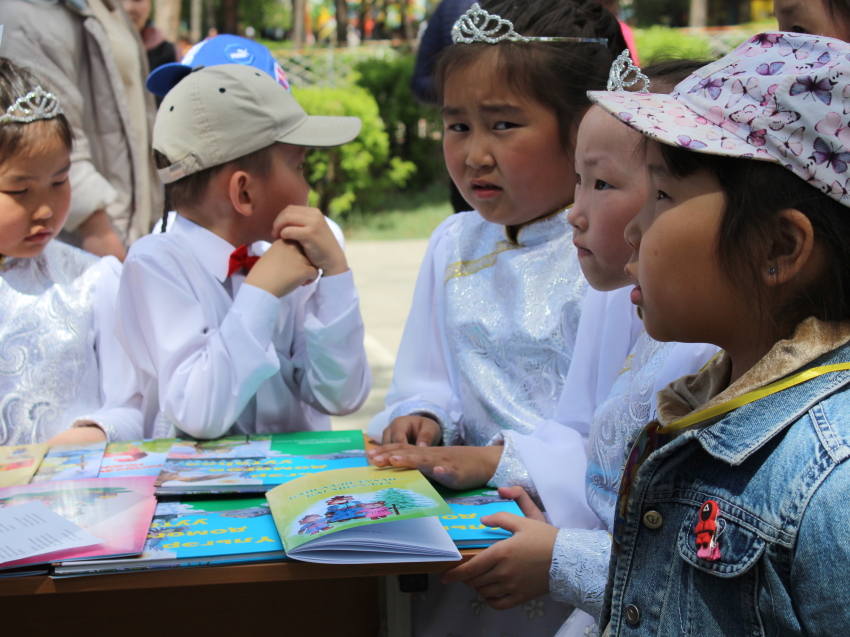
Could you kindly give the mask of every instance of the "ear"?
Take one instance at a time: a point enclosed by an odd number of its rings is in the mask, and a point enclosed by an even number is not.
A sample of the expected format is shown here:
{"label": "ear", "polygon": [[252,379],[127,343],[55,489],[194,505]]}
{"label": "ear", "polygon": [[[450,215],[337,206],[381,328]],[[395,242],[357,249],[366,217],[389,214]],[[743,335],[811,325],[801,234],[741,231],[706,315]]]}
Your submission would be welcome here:
{"label": "ear", "polygon": [[228,192],[231,203],[235,210],[241,215],[248,217],[252,214],[255,203],[255,199],[253,191],[254,183],[250,175],[246,171],[236,170],[231,175],[228,184],[229,188]]}
{"label": "ear", "polygon": [[786,209],[777,214],[778,230],[771,245],[766,262],[763,266],[763,279],[768,286],[777,286],[782,285],[792,280],[803,272],[812,259],[814,248],[814,232],[811,222],[807,216],[795,209]]}

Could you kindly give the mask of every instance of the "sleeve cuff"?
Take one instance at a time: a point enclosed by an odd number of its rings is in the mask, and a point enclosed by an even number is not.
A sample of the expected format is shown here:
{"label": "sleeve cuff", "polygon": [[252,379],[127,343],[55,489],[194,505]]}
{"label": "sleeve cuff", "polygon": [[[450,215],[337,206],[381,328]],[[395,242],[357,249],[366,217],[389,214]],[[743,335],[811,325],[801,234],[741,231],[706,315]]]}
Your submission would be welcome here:
{"label": "sleeve cuff", "polygon": [[502,431],[504,441],[502,455],[499,463],[493,476],[486,486],[493,488],[513,486],[519,486],[524,489],[541,510],[544,510],[536,487],[524,463],[511,431]]}
{"label": "sleeve cuff", "polygon": [[357,302],[357,295],[354,283],[352,270],[329,277],[322,276],[318,282],[316,290],[316,317],[322,325],[328,325],[336,320],[347,311]]}
{"label": "sleeve cuff", "polygon": [[115,442],[118,438],[116,429],[111,425],[93,416],[82,416],[77,418],[72,422],[71,427],[75,428],[95,425],[104,432],[108,443]]}
{"label": "sleeve cuff", "polygon": [[264,349],[269,346],[280,315],[280,300],[268,292],[252,285],[243,282],[229,312],[235,312],[240,316],[245,327],[249,333]]}
{"label": "sleeve cuff", "polygon": [[560,529],[555,543],[550,570],[550,593],[556,601],[574,606],[591,615],[598,621],[602,608],[607,581],[611,547],[611,537],[607,532],[598,530]]}

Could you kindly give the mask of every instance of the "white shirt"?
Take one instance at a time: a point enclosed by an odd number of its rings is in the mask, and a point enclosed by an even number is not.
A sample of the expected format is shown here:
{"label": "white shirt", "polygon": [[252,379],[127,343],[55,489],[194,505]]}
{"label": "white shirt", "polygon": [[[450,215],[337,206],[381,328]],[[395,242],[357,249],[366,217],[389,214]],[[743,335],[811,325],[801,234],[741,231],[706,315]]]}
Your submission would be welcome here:
{"label": "white shirt", "polygon": [[371,380],[363,345],[364,329],[351,271],[322,279],[280,298],[244,282],[244,273],[226,277],[230,254],[235,247],[213,233],[178,215],[170,232],[143,237],[132,246],[124,267],[119,293],[119,322],[118,334],[136,368],[144,392],[145,436],[168,437],[176,429],[198,438],[214,438],[227,434],[330,429],[328,414],[343,415],[357,410],[369,394]]}

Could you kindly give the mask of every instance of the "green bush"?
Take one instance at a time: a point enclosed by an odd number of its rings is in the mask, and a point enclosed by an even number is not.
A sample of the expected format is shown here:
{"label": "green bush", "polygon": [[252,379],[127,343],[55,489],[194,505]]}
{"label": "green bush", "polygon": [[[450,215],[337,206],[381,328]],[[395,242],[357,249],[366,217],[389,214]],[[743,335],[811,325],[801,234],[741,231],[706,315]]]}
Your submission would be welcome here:
{"label": "green bush", "polygon": [[664,59],[708,59],[713,57],[710,43],[705,39],[698,36],[685,33],[679,30],[663,26],[658,25],[645,29],[636,30],[636,42],[640,59],[643,65]]}
{"label": "green bush", "polygon": [[416,166],[411,162],[390,156],[390,142],[375,99],[364,89],[354,86],[343,88],[293,88],[293,93],[305,111],[314,115],[359,116],[363,123],[362,131],[355,141],[337,148],[314,150],[308,155],[305,170],[306,178],[313,188],[310,202],[335,218],[344,218],[352,211],[367,212],[380,200],[386,190],[404,187],[416,170]]}
{"label": "green bush", "polygon": [[413,162],[418,170],[406,187],[411,190],[422,190],[438,180],[446,182],[446,173],[441,144],[442,121],[436,108],[421,105],[414,97],[410,87],[415,65],[415,55],[405,54],[392,59],[367,59],[355,65],[355,83],[370,92],[378,104],[380,116],[390,133],[390,154],[404,161]]}

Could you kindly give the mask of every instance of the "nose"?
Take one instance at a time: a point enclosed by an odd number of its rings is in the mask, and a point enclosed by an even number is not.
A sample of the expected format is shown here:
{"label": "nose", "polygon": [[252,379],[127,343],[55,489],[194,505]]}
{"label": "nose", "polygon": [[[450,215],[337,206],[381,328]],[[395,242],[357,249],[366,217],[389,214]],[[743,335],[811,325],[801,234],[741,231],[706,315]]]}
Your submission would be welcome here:
{"label": "nose", "polygon": [[44,220],[50,219],[55,214],[51,205],[45,204],[41,204],[32,216],[33,220],[39,221]]}
{"label": "nose", "polygon": [[477,170],[495,165],[495,160],[492,154],[489,144],[484,136],[479,134],[472,134],[468,142],[466,165],[470,168]]}
{"label": "nose", "polygon": [[568,223],[576,230],[583,231],[587,230],[587,218],[585,214],[585,201],[582,195],[582,189],[580,184],[577,184],[575,190],[574,205],[568,209],[567,219]]}

